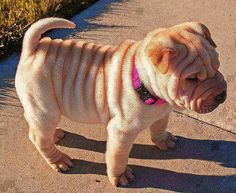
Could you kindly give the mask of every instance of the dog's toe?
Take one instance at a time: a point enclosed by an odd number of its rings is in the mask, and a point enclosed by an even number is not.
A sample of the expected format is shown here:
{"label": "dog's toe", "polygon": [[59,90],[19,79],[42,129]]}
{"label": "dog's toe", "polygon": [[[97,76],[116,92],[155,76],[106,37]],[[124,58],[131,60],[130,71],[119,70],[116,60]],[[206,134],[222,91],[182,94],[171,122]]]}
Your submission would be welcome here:
{"label": "dog's toe", "polygon": [[132,182],[135,180],[133,173],[133,172],[128,166],[125,171],[122,175],[118,176],[115,176],[109,177],[109,179],[112,184],[112,185],[117,186],[127,186]]}
{"label": "dog's toe", "polygon": [[68,171],[70,167],[73,167],[73,164],[71,160],[72,158],[71,159],[68,155],[64,154],[63,154],[59,160],[53,163],[51,163],[49,164],[51,168],[55,170],[55,171],[62,172]]}
{"label": "dog's toe", "polygon": [[63,130],[59,128],[57,128],[54,135],[54,142],[57,143],[63,138],[64,138],[65,134]]}
{"label": "dog's toe", "polygon": [[175,147],[176,146],[177,138],[170,133],[168,131],[167,136],[168,137],[164,140],[158,141],[153,141],[156,145],[161,151],[167,151],[167,150]]}

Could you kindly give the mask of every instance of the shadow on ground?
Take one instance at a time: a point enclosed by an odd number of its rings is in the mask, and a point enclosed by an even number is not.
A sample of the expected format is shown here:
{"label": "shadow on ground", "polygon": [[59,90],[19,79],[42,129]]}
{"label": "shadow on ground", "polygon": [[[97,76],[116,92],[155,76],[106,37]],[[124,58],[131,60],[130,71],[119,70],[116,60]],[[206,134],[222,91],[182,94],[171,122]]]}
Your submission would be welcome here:
{"label": "shadow on ground", "polygon": [[[98,17],[107,13],[111,8],[111,6],[116,6],[117,8],[113,7],[113,15],[123,15],[123,12],[121,11],[122,3],[125,0],[100,0],[91,6],[85,11],[83,11],[79,14],[70,19],[72,21],[76,24],[76,28],[74,30],[68,29],[62,29],[54,30],[48,34],[50,37],[55,38],[59,38],[63,39],[67,37],[86,41],[88,39],[94,41],[107,39],[107,36],[106,31],[101,34],[95,33],[100,30],[98,29],[103,29],[105,28],[109,30],[119,29],[124,28],[130,28],[135,26],[125,25],[116,25],[114,24],[112,25],[94,22],[97,18]],[[82,37],[78,33],[82,31],[84,32],[92,30],[94,32],[94,36],[89,36],[87,37],[86,35]],[[130,7],[128,8],[122,8],[127,10],[127,13],[133,11],[135,11]]]}
{"label": "shadow on ground", "polygon": [[11,93],[15,86],[14,85],[14,78],[16,70],[17,66],[16,68],[19,58],[19,54],[15,53],[13,54],[5,60],[0,62],[0,109],[7,105],[13,106],[17,106],[14,104],[8,102],[16,99],[17,99],[16,97],[11,95]]}
{"label": "shadow on ground", "polygon": [[[129,188],[142,188],[149,187],[158,188],[175,191],[179,191],[191,193],[192,192],[201,192],[201,190],[205,192],[218,192],[222,189],[220,192],[225,192],[229,193],[234,189],[236,189],[236,176],[225,176],[203,175],[180,173],[167,170],[135,165],[131,165],[132,169],[134,169],[137,180]],[[130,155],[131,158],[144,159],[156,159],[160,160],[181,159],[187,159],[206,160],[216,162],[225,167],[236,167],[236,157],[235,153],[236,146],[236,142],[215,140],[205,140],[191,139],[178,136],[178,148],[168,152],[161,152],[153,145],[134,144],[133,148]],[[77,134],[65,132],[65,138],[58,145],[74,148],[77,148],[96,152],[105,153],[106,142],[89,139]],[[70,171],[65,174],[95,174],[106,175],[106,168],[105,164],[91,162],[75,159],[74,162],[75,167]]]}
{"label": "shadow on ground", "polygon": [[[163,152],[157,149],[155,145],[134,144],[130,156],[131,158],[144,159],[156,159],[160,160],[179,159],[191,159],[212,161],[217,162],[225,167],[236,167],[236,156],[235,152],[236,146],[236,142],[228,141],[213,140],[209,140],[191,139],[178,136],[178,146],[175,150],[171,150],[167,152]],[[60,143],[60,145],[72,148],[77,148],[97,152],[104,153],[106,148],[106,141],[100,141],[89,139],[77,134],[72,133],[65,131],[65,138]]]}
{"label": "shadow on ground", "polygon": [[[179,192],[185,192],[189,193],[198,192],[207,192],[209,193],[214,192],[214,193],[218,192],[233,193],[236,187],[235,181],[236,179],[236,175],[223,176],[205,175],[197,175],[193,174],[181,173],[176,172],[167,170],[135,165],[129,165],[135,172],[136,181],[125,188],[145,188],[149,187],[152,188],[157,188]],[[98,163],[90,162],[77,159],[73,160],[74,168],[65,174],[95,174],[106,175],[106,165],[103,163]]]}

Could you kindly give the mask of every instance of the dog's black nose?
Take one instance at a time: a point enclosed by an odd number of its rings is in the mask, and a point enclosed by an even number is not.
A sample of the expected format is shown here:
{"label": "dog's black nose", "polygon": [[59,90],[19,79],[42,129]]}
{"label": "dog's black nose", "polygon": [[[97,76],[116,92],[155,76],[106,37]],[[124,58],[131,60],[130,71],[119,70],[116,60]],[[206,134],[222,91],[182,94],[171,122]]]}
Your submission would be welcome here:
{"label": "dog's black nose", "polygon": [[216,96],[215,98],[218,103],[223,103],[225,101],[226,97],[226,91],[223,91],[223,92]]}

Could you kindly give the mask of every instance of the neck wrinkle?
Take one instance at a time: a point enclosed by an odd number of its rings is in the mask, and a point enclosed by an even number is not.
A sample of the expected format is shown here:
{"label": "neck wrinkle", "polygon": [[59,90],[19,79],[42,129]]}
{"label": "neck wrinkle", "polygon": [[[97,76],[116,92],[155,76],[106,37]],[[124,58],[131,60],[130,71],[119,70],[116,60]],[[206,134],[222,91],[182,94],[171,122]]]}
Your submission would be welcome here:
{"label": "neck wrinkle", "polygon": [[160,91],[159,85],[157,85],[156,78],[154,70],[151,63],[146,60],[144,56],[145,55],[144,50],[140,50],[140,48],[138,47],[135,54],[135,63],[138,73],[140,79],[148,90],[152,95],[160,98],[165,99]]}
{"label": "neck wrinkle", "polygon": [[135,59],[135,63],[138,73],[139,77],[141,81],[145,86],[151,94],[155,96],[156,95],[151,85],[152,85],[151,82],[150,77],[149,77],[145,67],[144,64],[145,63],[142,59],[142,55],[140,58],[140,54],[136,54]]}

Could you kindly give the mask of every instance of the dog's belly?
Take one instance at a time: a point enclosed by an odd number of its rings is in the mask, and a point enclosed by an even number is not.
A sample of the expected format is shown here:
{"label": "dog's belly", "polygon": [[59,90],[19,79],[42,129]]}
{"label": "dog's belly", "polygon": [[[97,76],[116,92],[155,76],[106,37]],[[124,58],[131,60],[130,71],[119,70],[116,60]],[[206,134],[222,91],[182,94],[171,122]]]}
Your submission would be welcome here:
{"label": "dog's belly", "polygon": [[109,112],[107,98],[107,83],[108,85],[107,76],[111,55],[114,48],[110,46],[101,46],[95,45],[91,43],[78,42],[78,43],[71,44],[70,49],[66,58],[63,65],[56,63],[53,67],[53,82],[56,96],[58,104],[62,114],[75,121],[78,121],[84,123],[106,123],[109,119]]}

